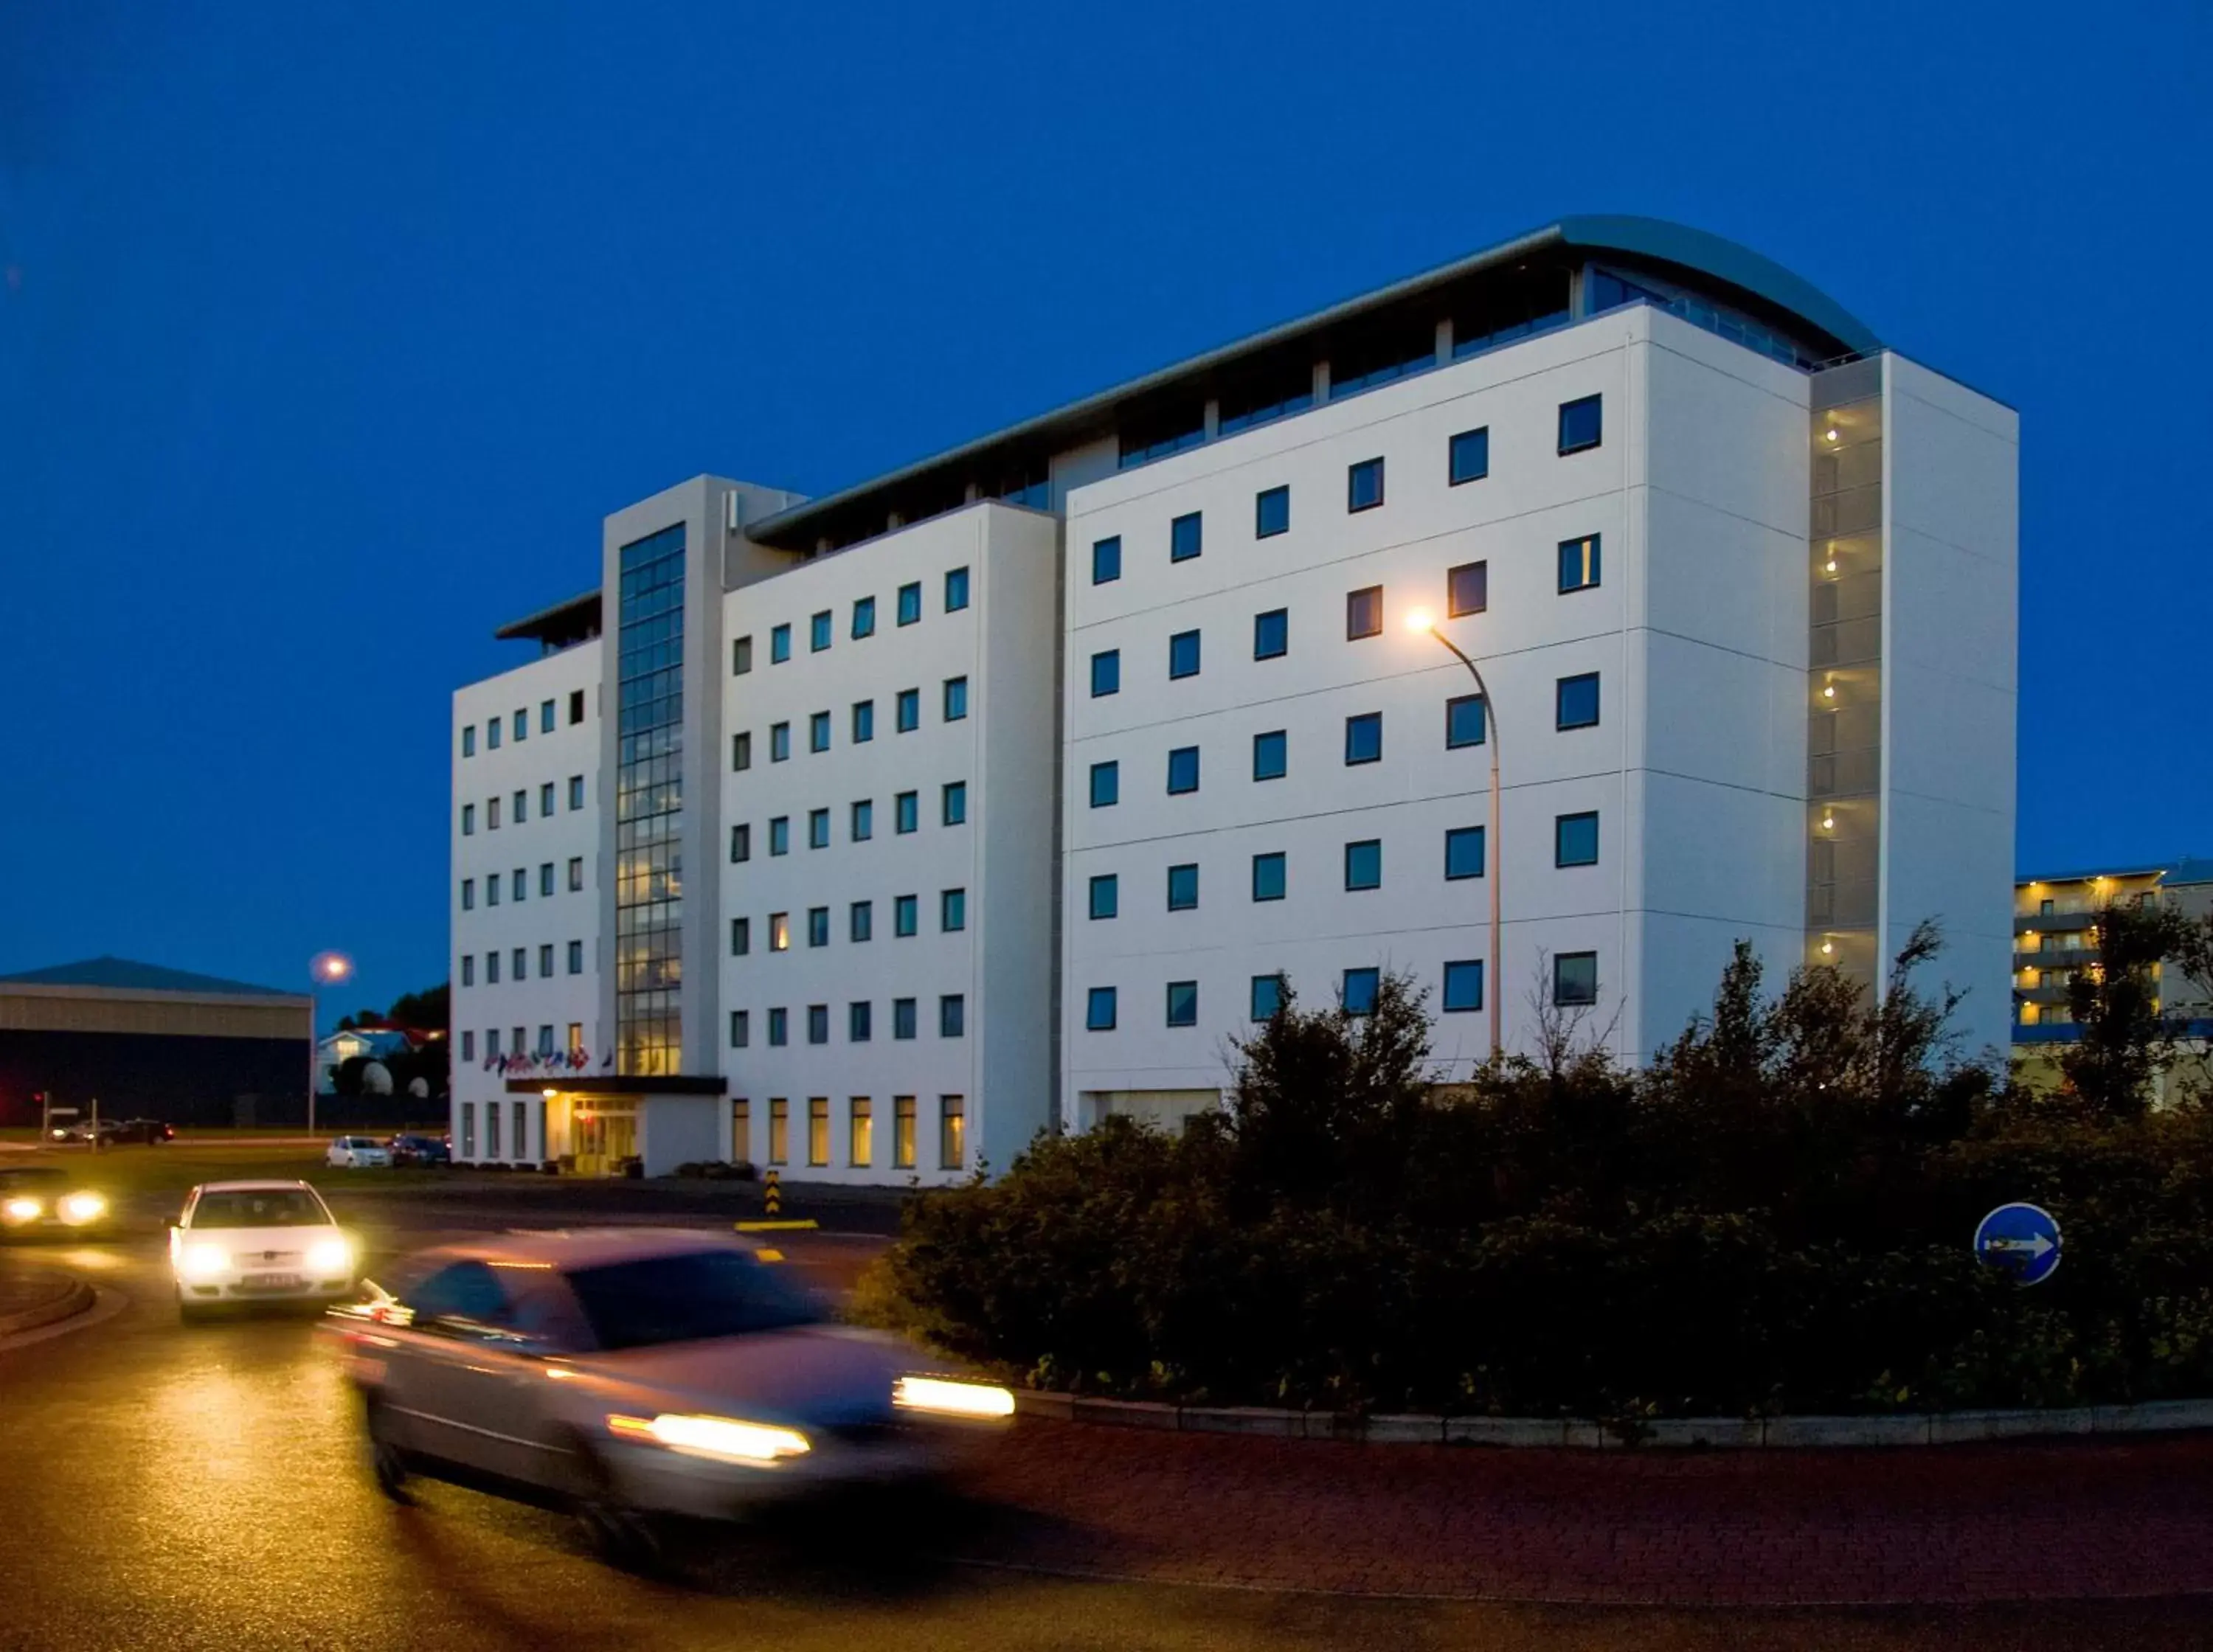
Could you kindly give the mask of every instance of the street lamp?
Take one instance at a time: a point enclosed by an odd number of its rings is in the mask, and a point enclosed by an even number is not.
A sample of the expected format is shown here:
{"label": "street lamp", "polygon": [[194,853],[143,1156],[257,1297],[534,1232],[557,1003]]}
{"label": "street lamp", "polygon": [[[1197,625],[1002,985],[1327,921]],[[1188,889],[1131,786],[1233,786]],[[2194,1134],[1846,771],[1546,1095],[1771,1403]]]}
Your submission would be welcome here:
{"label": "street lamp", "polygon": [[310,990],[310,1015],[308,1074],[307,1131],[311,1137],[316,1134],[316,1098],[319,1079],[319,1028],[316,1012],[316,988],[326,985],[337,985],[350,978],[354,971],[353,960],[342,952],[326,951],[316,954],[309,962]]}
{"label": "street lamp", "polygon": [[1499,727],[1493,702],[1476,663],[1437,628],[1431,613],[1417,607],[1406,614],[1405,624],[1409,631],[1427,633],[1444,646],[1466,667],[1475,682],[1484,710],[1490,755],[1490,815],[1485,844],[1485,871],[1490,899],[1490,959],[1484,984],[1492,1059],[1496,1060],[1502,1055],[1501,1010],[1503,987],[1501,895],[1503,869],[1499,753]]}

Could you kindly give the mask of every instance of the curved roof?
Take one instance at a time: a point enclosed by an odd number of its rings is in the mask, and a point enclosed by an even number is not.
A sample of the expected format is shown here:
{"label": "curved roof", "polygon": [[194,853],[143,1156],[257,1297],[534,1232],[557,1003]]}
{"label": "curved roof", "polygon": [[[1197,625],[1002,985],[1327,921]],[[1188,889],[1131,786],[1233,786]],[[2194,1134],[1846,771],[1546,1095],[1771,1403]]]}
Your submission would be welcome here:
{"label": "curved roof", "polygon": [[70,987],[92,990],[277,997],[301,997],[304,1003],[305,995],[104,955],[94,959],[2,976],[0,984]]}
{"label": "curved roof", "polygon": [[1173,391],[1181,381],[1203,380],[1242,361],[1279,351],[1457,286],[1488,271],[1502,271],[1539,255],[1596,256],[1673,276],[1695,288],[1789,324],[1809,343],[1839,356],[1865,354],[1883,348],[1876,334],[1840,304],[1778,263],[1723,237],[1670,221],[1631,215],[1572,216],[1412,277],[1247,336],[831,494],[811,499],[747,525],[747,536],[763,543],[802,539],[873,495],[980,464],[998,451],[1075,446],[1111,425],[1119,409]]}

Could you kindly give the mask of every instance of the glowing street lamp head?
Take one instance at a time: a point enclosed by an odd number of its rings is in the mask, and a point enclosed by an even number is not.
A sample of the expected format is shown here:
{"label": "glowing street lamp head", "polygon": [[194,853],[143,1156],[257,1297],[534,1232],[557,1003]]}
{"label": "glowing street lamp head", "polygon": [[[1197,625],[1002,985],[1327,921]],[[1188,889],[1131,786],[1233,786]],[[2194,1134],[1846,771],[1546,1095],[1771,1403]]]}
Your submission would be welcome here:
{"label": "glowing street lamp head", "polygon": [[1417,607],[1407,612],[1404,619],[1404,624],[1409,631],[1418,633],[1430,631],[1434,627],[1434,615],[1425,608]]}
{"label": "glowing street lamp head", "polygon": [[334,951],[327,951],[316,954],[310,963],[311,978],[319,984],[329,984],[343,982],[351,977],[354,971],[353,961],[345,954]]}

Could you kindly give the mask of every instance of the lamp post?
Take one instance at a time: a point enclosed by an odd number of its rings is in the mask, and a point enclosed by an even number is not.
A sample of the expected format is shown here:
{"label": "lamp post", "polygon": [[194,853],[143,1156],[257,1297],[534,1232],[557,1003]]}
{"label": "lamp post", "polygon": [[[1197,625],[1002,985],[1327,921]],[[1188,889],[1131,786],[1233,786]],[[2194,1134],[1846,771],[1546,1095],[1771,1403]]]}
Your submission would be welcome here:
{"label": "lamp post", "polygon": [[316,1100],[319,1081],[319,1031],[316,1009],[316,988],[323,984],[336,985],[350,978],[355,967],[351,958],[338,951],[325,951],[315,955],[310,961],[310,1014],[308,1070],[307,1131],[311,1137],[316,1134]]}
{"label": "lamp post", "polygon": [[1428,633],[1453,654],[1467,670],[1474,681],[1483,706],[1490,756],[1490,808],[1485,847],[1485,879],[1490,889],[1490,957],[1484,985],[1488,1012],[1491,1057],[1496,1061],[1503,1052],[1501,1022],[1503,975],[1501,887],[1503,877],[1501,833],[1502,796],[1500,785],[1499,729],[1494,704],[1475,661],[1438,629],[1430,611],[1419,607],[1409,613],[1405,622],[1410,631]]}

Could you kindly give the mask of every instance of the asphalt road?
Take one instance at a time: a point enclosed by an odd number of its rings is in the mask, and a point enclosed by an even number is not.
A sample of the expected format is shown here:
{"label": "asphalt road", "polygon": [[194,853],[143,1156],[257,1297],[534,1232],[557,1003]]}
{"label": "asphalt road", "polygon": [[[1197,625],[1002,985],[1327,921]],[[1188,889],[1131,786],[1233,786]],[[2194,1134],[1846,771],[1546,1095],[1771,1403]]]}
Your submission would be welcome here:
{"label": "asphalt road", "polygon": [[[120,1309],[83,1329],[0,1350],[0,1648],[362,1649],[931,1649],[1559,1648],[2184,1648],[2213,1643],[2213,1609],[2195,1600],[1911,1612],[1692,1612],[1561,1608],[1078,1581],[976,1561],[995,1511],[954,1502],[914,1517],[844,1515],[691,1535],[675,1582],[647,1582],[609,1570],[588,1556],[558,1515],[435,1484],[409,1509],[380,1498],[363,1472],[350,1399],[306,1320],[271,1316],[186,1328],[174,1320],[156,1227],[119,1240],[43,1253],[98,1282]],[[501,1201],[384,1195],[337,1203],[375,1251],[478,1225],[519,1225]],[[793,1261],[832,1285],[851,1275],[865,1241],[801,1237],[784,1241]]]}

